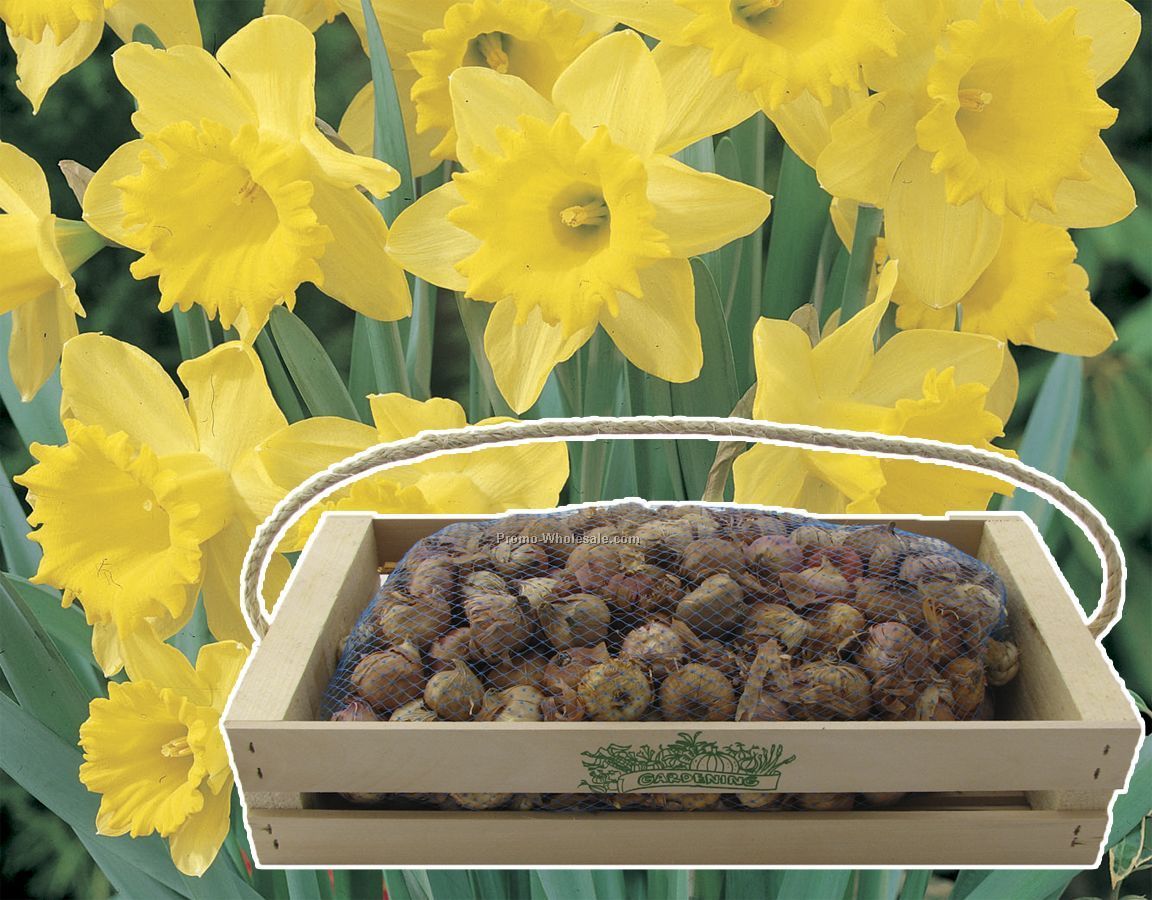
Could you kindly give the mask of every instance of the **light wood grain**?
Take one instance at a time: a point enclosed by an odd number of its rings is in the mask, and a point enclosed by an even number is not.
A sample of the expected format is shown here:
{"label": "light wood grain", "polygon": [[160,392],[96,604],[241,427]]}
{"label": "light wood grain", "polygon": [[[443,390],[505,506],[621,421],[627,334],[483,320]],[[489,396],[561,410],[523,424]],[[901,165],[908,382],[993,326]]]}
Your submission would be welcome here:
{"label": "light wood grain", "polygon": [[[475,792],[564,793],[578,791],[586,775],[581,754],[610,744],[654,747],[675,741],[681,732],[700,733],[701,740],[764,746],[781,744],[785,756],[796,755],[795,761],[781,768],[781,792],[997,790],[1119,788],[1128,768],[1121,753],[1096,761],[1100,746],[1125,740],[1124,724],[1045,722],[898,723],[894,722],[792,723],[402,723],[311,722],[270,724],[231,722],[228,730],[239,745],[249,738],[258,752],[237,754],[241,781],[252,782],[258,767],[264,789],[306,791]],[[705,787],[696,792],[723,790]]]}
{"label": "light wood grain", "polygon": [[304,811],[255,811],[252,821],[256,855],[261,866],[299,865],[466,866],[606,865],[611,866],[778,866],[782,865],[979,866],[1013,865],[1086,867],[1093,865],[1106,823],[1102,813],[1048,812],[1008,809],[950,811],[862,811],[842,813],[601,813],[597,814],[527,813]]}

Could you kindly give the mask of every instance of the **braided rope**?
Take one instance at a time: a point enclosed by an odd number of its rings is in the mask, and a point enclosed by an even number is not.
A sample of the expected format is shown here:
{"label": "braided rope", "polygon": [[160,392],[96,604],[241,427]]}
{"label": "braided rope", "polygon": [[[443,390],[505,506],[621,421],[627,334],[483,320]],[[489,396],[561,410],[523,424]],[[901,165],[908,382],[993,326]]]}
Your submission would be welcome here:
{"label": "braided rope", "polygon": [[257,529],[241,569],[241,606],[249,627],[257,640],[265,634],[270,620],[261,601],[265,573],[274,551],[289,529],[309,507],[334,490],[381,470],[446,454],[460,453],[483,446],[534,443],[565,439],[653,439],[683,437],[762,443],[889,458],[908,458],[922,462],[992,474],[1042,497],[1068,515],[1092,542],[1103,563],[1103,580],[1099,605],[1087,623],[1094,637],[1103,637],[1121,616],[1124,599],[1125,560],[1118,539],[1098,510],[1057,479],[1010,457],[973,447],[921,439],[737,418],[654,416],[528,420],[450,430],[423,432],[412,438],[373,446],[330,466],[290,491]]}

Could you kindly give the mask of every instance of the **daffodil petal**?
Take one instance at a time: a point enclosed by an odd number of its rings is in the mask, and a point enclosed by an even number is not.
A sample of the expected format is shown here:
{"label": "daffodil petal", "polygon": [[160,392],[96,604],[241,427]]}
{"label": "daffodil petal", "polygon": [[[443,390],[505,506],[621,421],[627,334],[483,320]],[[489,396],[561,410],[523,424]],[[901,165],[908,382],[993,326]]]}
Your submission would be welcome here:
{"label": "daffodil petal", "polygon": [[[434,462],[451,462],[456,470],[466,476],[473,486],[489,499],[493,512],[508,509],[550,508],[556,505],[561,491],[569,476],[568,450],[564,442],[493,448],[441,459]],[[482,425],[506,420],[488,419],[478,423]],[[523,472],[538,473],[531,479],[523,478]]]}
{"label": "daffodil petal", "polygon": [[8,352],[9,366],[13,380],[24,402],[31,400],[47,380],[58,365],[64,343],[78,333],[75,314],[57,288],[12,310],[12,329]]}
{"label": "daffodil petal", "polygon": [[467,279],[457,271],[456,264],[478,250],[481,242],[471,234],[451,223],[447,214],[464,203],[456,183],[448,183],[430,192],[403,211],[394,222],[388,237],[388,253],[408,271],[425,281],[456,291],[465,291],[469,285]]}
{"label": "daffodil petal", "polygon": [[29,156],[12,144],[0,142],[0,210],[12,214],[25,214],[40,220],[51,215],[51,201],[47,181],[39,165]]}
{"label": "daffodil petal", "polygon": [[753,339],[757,388],[752,412],[756,418],[781,421],[806,422],[807,417],[819,402],[819,393],[812,365],[812,343],[801,327],[787,321],[761,317],[754,328]]}
{"label": "daffodil petal", "polygon": [[660,40],[669,40],[677,36],[684,27],[692,21],[693,13],[679,4],[665,0],[577,0],[579,6],[613,21],[618,21]]}
{"label": "daffodil petal", "polygon": [[972,382],[990,385],[1000,376],[1006,351],[1004,343],[986,335],[919,329],[897,333],[877,351],[870,369],[854,395],[858,401],[889,407],[902,399],[921,397],[924,372],[931,370],[941,371],[954,367],[956,384]]}
{"label": "daffodil petal", "polygon": [[265,0],[263,14],[288,16],[299,21],[314,32],[322,25],[333,22],[340,11],[339,4],[328,0]]}
{"label": "daffodil petal", "polygon": [[756,188],[709,173],[702,173],[667,156],[655,156],[647,160],[648,198],[655,210],[654,226],[667,236],[669,246],[674,256],[687,257],[715,250],[759,227],[771,211],[771,197]]}
{"label": "daffodil petal", "polygon": [[467,425],[466,415],[460,404],[450,399],[438,398],[422,401],[411,398],[399,393],[369,395],[369,402],[374,424],[381,442],[399,440],[413,436],[424,430],[437,430],[461,428]]}
{"label": "daffodil petal", "polygon": [[[1092,38],[1091,66],[1096,76],[1096,85],[1100,86],[1112,78],[1123,66],[1133,53],[1141,30],[1141,14],[1126,0],[1075,0],[1076,16],[1076,33]],[[1036,6],[1046,17],[1053,18],[1061,13],[1072,4],[1067,0],[1036,0]]]}
{"label": "daffodil petal", "polygon": [[667,107],[660,71],[652,55],[638,34],[632,31],[619,31],[596,41],[565,69],[553,86],[552,99],[557,108],[570,114],[574,125],[587,139],[600,126],[606,127],[613,141],[644,156],[652,154],[661,138],[665,126]]}
{"label": "daffodil petal", "polygon": [[193,0],[117,0],[106,12],[106,22],[125,43],[132,42],[135,28],[142,23],[152,30],[166,47],[182,45],[202,46],[201,32]]}
{"label": "daffodil petal", "polygon": [[132,118],[133,124],[141,134],[154,133],[173,123],[189,121],[196,123],[204,119],[218,122],[231,130],[239,130],[243,125],[256,122],[255,112],[213,57],[202,49],[191,46],[178,46],[165,51],[139,43],[128,43],[113,54],[113,63],[118,78],[134,97],[138,107]]}
{"label": "daffodil petal", "polygon": [[595,327],[583,328],[566,337],[562,325],[550,325],[543,320],[539,308],[532,308],[524,324],[516,324],[517,311],[514,301],[503,301],[494,306],[485,331],[484,346],[498,387],[511,408],[518,413],[525,411],[537,400],[552,369],[559,363],[567,359],[589,339]]}
{"label": "daffodil petal", "polygon": [[261,129],[289,139],[297,139],[307,130],[313,130],[315,121],[315,40],[309,30],[296,20],[281,16],[258,18],[242,28],[220,47],[216,55],[219,62],[231,75],[233,83],[256,113]]}
{"label": "daffodil petal", "polygon": [[617,297],[619,312],[614,317],[606,311],[601,313],[600,322],[624,355],[635,365],[644,371],[670,382],[683,383],[697,378],[703,365],[703,353],[700,333],[695,316],[695,297],[692,270],[687,259],[671,259],[658,262],[639,272],[644,297],[638,299],[622,292]]}
{"label": "daffodil petal", "polygon": [[1068,228],[1092,228],[1105,227],[1126,218],[1136,207],[1136,199],[1133,187],[1102,139],[1095,139],[1081,162],[1089,176],[1088,180],[1065,180],[1056,190],[1053,207],[1051,212],[1038,205],[1033,207],[1031,214],[1033,220]]}
{"label": "daffodil petal", "polygon": [[386,251],[388,230],[378,211],[368,199],[358,192],[338,189],[318,180],[314,184],[312,203],[319,221],[331,230],[333,238],[318,262],[323,275],[322,291],[346,306],[373,319],[393,321],[411,314],[411,297],[404,273]]}
{"label": "daffodil petal", "polygon": [[891,91],[872,95],[864,102],[849,111],[831,125],[831,141],[818,158],[816,169],[821,185],[833,195],[877,206],[884,206],[897,169],[906,155],[915,145],[915,125],[917,114],[913,98],[902,92]]}
{"label": "daffodil petal", "polygon": [[863,92],[837,88],[832,91],[832,102],[827,106],[809,92],[805,92],[796,99],[765,111],[791,150],[810,167],[815,169],[819,158],[831,139],[831,125],[866,97]]}
{"label": "daffodil petal", "polygon": [[144,140],[133,140],[117,148],[93,176],[85,192],[83,200],[84,220],[95,230],[109,240],[127,246],[132,239],[131,231],[124,227],[125,211],[123,205],[123,193],[116,183],[122,178],[140,174],[142,167],[140,157],[148,145]]}
{"label": "daffodil petal", "polygon": [[197,437],[180,391],[158,363],[146,353],[135,346],[98,333],[89,333],[73,338],[64,348],[61,365],[62,399],[62,417],[76,418],[87,425],[98,425],[111,434],[122,430],[135,441],[148,446],[160,456],[197,450]]}
{"label": "daffodil petal", "polygon": [[1088,290],[1088,276],[1080,266],[1074,266],[1068,290],[1055,302],[1054,317],[1036,323],[1034,345],[1049,351],[1090,357],[1098,355],[1108,348],[1117,338],[1116,332],[1107,317],[1092,303]]}
{"label": "daffodil petal", "polygon": [[204,799],[203,807],[199,811],[189,815],[182,825],[168,838],[169,851],[176,868],[186,876],[201,877],[213,863],[228,833],[230,825],[231,779],[229,775],[227,789],[216,792],[201,789]]}
{"label": "daffodil petal", "polygon": [[701,139],[727,130],[754,115],[759,110],[759,103],[754,94],[738,90],[736,72],[727,72],[718,76],[712,72],[710,51],[700,47],[680,47],[662,42],[651,52],[660,72],[667,103],[665,129],[659,141],[659,153],[672,154]]}
{"label": "daffodil petal", "polygon": [[193,666],[179,649],[160,640],[152,630],[145,625],[133,631],[125,632],[121,638],[126,673],[134,681],[148,681],[172,689],[197,703],[207,695],[206,684],[198,675]]}
{"label": "daffodil petal", "polygon": [[347,151],[335,145],[314,126],[305,130],[301,137],[302,143],[311,153],[331,183],[348,188],[362,186],[375,197],[383,198],[400,185],[400,174],[388,163],[369,156],[361,156]]}
{"label": "daffodil petal", "polygon": [[978,197],[960,206],[949,205],[945,196],[944,176],[931,173],[931,156],[915,149],[906,157],[897,170],[885,212],[885,234],[889,255],[900,262],[900,277],[921,301],[935,308],[942,308],[958,301],[972,286],[999,249],[1003,225],[1000,217],[992,213]]}
{"label": "daffodil petal", "polygon": [[1009,421],[1019,393],[1019,371],[1011,352],[1011,347],[1005,347],[1003,357],[1003,366],[998,377],[991,385],[985,400],[985,409],[993,414],[1005,424]]}
{"label": "daffodil petal", "polygon": [[[360,156],[372,156],[374,151],[375,104],[374,85],[370,82],[356,94],[340,120],[338,131],[341,138]],[[408,102],[401,102],[401,110],[412,173],[417,177],[432,171],[442,160],[433,154],[434,149],[444,137],[444,132],[432,129],[419,134],[416,130],[415,106]],[[418,78],[418,74],[408,68],[393,71],[399,95],[404,98],[410,96],[412,86]]]}
{"label": "daffodil petal", "polygon": [[553,105],[519,78],[478,67],[467,67],[454,71],[449,79],[455,125],[457,132],[457,157],[466,169],[476,168],[480,163],[478,151],[497,156],[502,152],[496,131],[502,127],[517,130],[520,116],[537,118],[549,123],[555,120],[557,113]]}
{"label": "daffodil petal", "polygon": [[199,449],[224,471],[230,470],[239,458],[288,424],[273,398],[260,361],[254,351],[236,340],[219,346],[201,356],[181,364],[177,372],[188,391],[188,413],[197,430]]}
{"label": "daffodil petal", "polygon": [[18,78],[15,86],[30,100],[34,113],[38,112],[49,89],[64,75],[88,58],[100,42],[104,29],[103,21],[80,21],[75,31],[58,44],[47,32],[39,43],[8,30],[6,35],[17,58],[16,70]]}
{"label": "daffodil petal", "polygon": [[813,350],[813,367],[819,392],[826,397],[844,396],[850,394],[855,394],[873,362],[875,354],[873,338],[889,303],[880,300],[867,305],[817,344]]}
{"label": "daffodil petal", "polygon": [[808,474],[803,450],[765,445],[756,445],[738,457],[733,463],[734,497],[736,503],[756,503],[789,507],[794,507]]}
{"label": "daffodil petal", "polygon": [[362,423],[334,417],[314,417],[297,422],[278,432],[261,444],[257,451],[258,458],[271,483],[286,492],[331,464],[377,443],[377,435],[374,428]]}
{"label": "daffodil petal", "polygon": [[876,498],[885,485],[884,473],[879,458],[815,451],[807,453],[807,461],[822,479],[848,498],[848,509],[854,512],[878,512]]}
{"label": "daffodil petal", "polygon": [[[239,583],[243,560],[253,535],[253,529],[233,519],[224,529],[205,544],[203,550],[204,578],[202,588],[203,603],[209,629],[218,641],[233,641],[244,646],[250,645],[253,639],[240,609]],[[243,658],[237,659],[238,651],[219,658],[198,659],[197,666],[211,692],[212,705],[221,709],[231,687],[226,678],[231,667],[243,664]],[[276,553],[265,577],[264,595],[272,603],[278,598],[290,568],[282,555]]]}

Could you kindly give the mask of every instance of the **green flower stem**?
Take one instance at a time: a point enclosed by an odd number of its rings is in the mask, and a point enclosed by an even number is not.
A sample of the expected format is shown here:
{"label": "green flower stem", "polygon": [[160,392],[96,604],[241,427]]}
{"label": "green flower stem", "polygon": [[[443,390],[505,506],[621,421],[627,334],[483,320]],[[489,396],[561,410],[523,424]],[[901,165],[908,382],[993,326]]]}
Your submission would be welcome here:
{"label": "green flower stem", "polygon": [[[625,365],[623,357],[603,329],[598,328],[580,353],[584,358],[585,381],[583,415],[618,415],[617,406],[620,392],[625,389],[622,377]],[[608,458],[608,448],[605,442],[589,442],[582,449],[578,481],[575,489],[577,494],[576,503],[603,499]]]}
{"label": "green flower stem", "polygon": [[769,219],[771,231],[762,286],[762,315],[785,320],[799,307],[810,301],[831,199],[819,186],[815,173],[787,146],[783,152],[773,211]]}
{"label": "green flower stem", "polygon": [[207,317],[202,307],[194,305],[187,311],[183,311],[177,307],[172,308],[172,315],[175,323],[180,351],[183,359],[190,360],[205,354],[213,348],[213,341]]}
{"label": "green flower stem", "polygon": [[858,212],[852,247],[840,307],[840,322],[844,323],[862,309],[865,303],[874,266],[876,244],[880,233],[883,221],[883,211],[878,208],[861,205]]}
{"label": "green flower stem", "polygon": [[413,294],[413,309],[405,352],[406,373],[411,396],[422,401],[431,397],[431,378],[433,347],[435,330],[435,310],[437,294],[436,287],[420,279],[415,279]]}

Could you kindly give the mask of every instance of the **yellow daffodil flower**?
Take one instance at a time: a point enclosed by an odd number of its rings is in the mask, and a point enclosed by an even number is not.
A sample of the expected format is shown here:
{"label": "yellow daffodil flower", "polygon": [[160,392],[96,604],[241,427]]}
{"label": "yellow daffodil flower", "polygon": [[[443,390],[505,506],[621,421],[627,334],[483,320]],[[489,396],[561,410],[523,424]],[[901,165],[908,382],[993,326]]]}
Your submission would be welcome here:
{"label": "yellow daffodil flower", "polygon": [[629,0],[577,0],[579,5],[675,45],[700,48],[711,55],[713,70],[718,75],[735,72],[738,89],[755,92],[766,109],[774,109],[809,92],[825,105],[831,104],[836,88],[858,88],[860,65],[877,58],[895,55],[899,30],[887,16],[884,0],[649,0],[640,4]]}
{"label": "yellow daffodil flower", "polygon": [[678,47],[650,52],[636,33],[624,30],[597,41],[559,77],[548,100],[522,80],[479,67],[460,69],[451,78],[460,159],[467,171],[416,202],[395,220],[388,251],[416,276],[494,306],[485,334],[485,347],[502,394],[518,413],[536,401],[553,366],[573,355],[601,324],[625,356],[641,369],[669,381],[682,382],[697,378],[702,362],[701,338],[696,322],[690,256],[716,249],[758,227],[770,211],[770,197],[751,187],[691,169],[669,156],[689,143],[745,119],[755,109],[729,93]]}
{"label": "yellow daffodil flower", "polygon": [[108,684],[109,697],[91,701],[89,719],[79,728],[84,760],[79,772],[80,782],[102,797],[96,821],[97,833],[108,836],[157,834],[166,839],[174,864],[184,875],[201,876],[211,866],[229,830],[233,777],[219,724],[223,708],[248,653],[243,645],[230,641],[208,644],[199,650],[194,668],[177,648],[163,644],[149,628],[126,637],[126,668],[131,681]]}
{"label": "yellow daffodil flower", "polygon": [[[163,638],[175,633],[191,614],[201,587],[210,631],[219,639],[251,640],[238,607],[239,569],[252,534],[277,498],[269,496],[252,454],[257,444],[286,428],[287,422],[273,400],[257,356],[239,342],[230,342],[180,366],[178,375],[188,391],[188,401],[158,363],[136,347],[99,334],[84,334],[69,341],[63,351],[61,413],[69,441],[63,446],[31,445],[37,463],[15,481],[27,488],[33,539],[44,552],[35,580],[62,589],[65,606],[78,599],[93,629],[93,654],[108,675],[122,666],[121,639],[148,620]],[[286,562],[280,559],[274,577],[281,583],[286,574]]]}
{"label": "yellow daffodil flower", "polygon": [[0,0],[0,21],[4,21],[9,41],[17,57],[17,87],[31,102],[34,113],[38,111],[47,92],[58,79],[88,58],[100,42],[106,24],[125,42],[131,41],[137,25],[146,25],[168,46],[201,44],[201,34],[193,0]]}
{"label": "yellow daffodil flower", "polygon": [[[897,280],[891,299],[897,304],[896,323],[900,329],[930,328],[984,334],[1005,341],[1073,355],[1094,356],[1104,351],[1117,337],[1107,317],[1090,300],[1087,271],[1075,263],[1077,250],[1067,231],[1045,223],[1025,221],[1009,214],[1003,222],[1003,234],[996,254],[968,292],[956,304],[937,309],[922,302],[904,280]],[[831,209],[832,221],[844,245],[851,250],[858,204],[834,198]],[[888,244],[882,237],[876,244],[877,273],[888,259]],[[870,292],[875,297],[878,285],[874,277]]]}
{"label": "yellow daffodil flower", "polygon": [[8,352],[11,375],[24,401],[32,398],[57,366],[64,342],[77,333],[76,315],[85,315],[71,274],[105,245],[103,239],[82,222],[60,219],[52,214],[48,183],[37,163],[11,144],[0,142],[0,314],[12,312],[12,333]]}
{"label": "yellow daffodil flower", "polygon": [[[881,277],[880,298],[813,346],[806,332],[790,322],[762,318],[753,333],[757,383],[753,414],[757,418],[941,440],[996,450],[991,441],[1001,435],[1016,394],[1015,369],[1004,345],[990,337],[944,331],[920,330],[899,333],[876,351],[873,336],[888,305],[896,273],[891,263]],[[798,507],[821,513],[912,513],[936,515],[955,509],[984,509],[992,493],[1007,487],[987,476],[917,463],[760,445],[744,453],[734,464],[735,500]]]}
{"label": "yellow daffodil flower", "polygon": [[1088,290],[1088,274],[1075,261],[1077,250],[1067,231],[1048,224],[1024,221],[1012,215],[1005,218],[1003,236],[997,254],[969,291],[959,301],[959,317],[953,307],[935,309],[918,301],[915,295],[898,283],[892,299],[899,304],[896,321],[901,329],[922,328],[951,329],[959,318],[960,331],[989,335],[1016,344],[1030,345],[1055,352],[1092,357],[1104,351],[1116,338],[1116,332],[1102,312],[1092,303]]}
{"label": "yellow daffodil flower", "polygon": [[[559,74],[594,40],[615,24],[590,15],[566,0],[434,0],[416,5],[400,0],[377,0],[375,5],[397,84],[415,174],[423,174],[445,159],[456,159],[456,139],[448,77],[461,66],[481,66],[518,77],[547,97]],[[357,152],[370,155],[373,147],[375,94],[371,82],[354,98],[340,124],[340,134]],[[363,24],[362,13],[349,9],[353,23]]]}
{"label": "yellow daffodil flower", "polygon": [[[462,454],[454,454],[402,467],[361,480],[314,507],[302,519],[286,549],[300,549],[325,510],[371,510],[383,513],[497,513],[509,510],[555,507],[569,473],[567,449],[561,442],[484,449]],[[396,393],[369,396],[374,426],[334,417],[305,419],[263,442],[256,452],[272,494],[278,497],[329,465],[373,445],[412,437],[423,431],[461,428],[468,425],[463,407],[451,400],[436,398],[424,402]],[[482,419],[480,425],[511,421],[505,418]]]}
{"label": "yellow daffodil flower", "polygon": [[251,22],[221,46],[215,58],[199,48],[181,47],[164,51],[133,43],[113,56],[117,75],[139,103],[132,121],[143,137],[118,149],[94,176],[84,197],[85,220],[106,237],[144,254],[130,268],[138,279],[158,275],[162,310],[199,304],[226,327],[236,326],[245,341],[253,340],[275,305],[293,306],[298,285],[308,280],[345,305],[372,318],[394,320],[410,314],[411,301],[403,271],[384,253],[388,228],[360,186],[381,197],[398,185],[398,174],[387,164],[340,150],[318,131],[315,120],[315,43],[310,31],[293,19],[274,15]]}
{"label": "yellow daffodil flower", "polygon": [[1139,32],[1139,16],[1125,0],[1079,3],[1068,0],[889,0],[890,13],[905,35],[896,62],[882,61],[865,66],[865,81],[875,92],[831,125],[829,143],[815,162],[822,185],[836,196],[884,207],[886,236],[892,256],[901,260],[901,277],[921,301],[938,310],[956,302],[970,290],[998,252],[1006,213],[1062,227],[1099,227],[1120,220],[1134,208],[1134,192],[1099,135],[1115,119],[1115,112],[1100,100],[1096,91],[1130,56]]}

